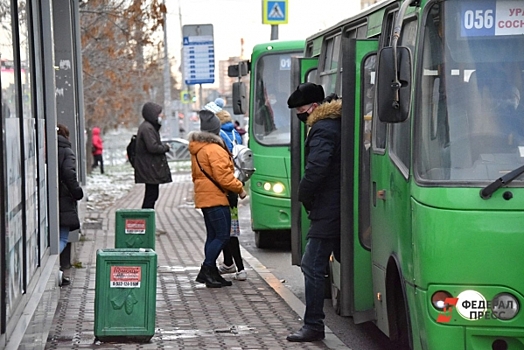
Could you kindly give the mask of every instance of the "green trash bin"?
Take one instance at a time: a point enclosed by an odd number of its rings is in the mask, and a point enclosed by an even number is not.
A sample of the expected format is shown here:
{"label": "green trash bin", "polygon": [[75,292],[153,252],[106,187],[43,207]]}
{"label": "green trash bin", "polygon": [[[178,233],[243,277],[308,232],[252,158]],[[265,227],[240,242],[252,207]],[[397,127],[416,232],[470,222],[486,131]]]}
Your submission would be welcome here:
{"label": "green trash bin", "polygon": [[96,339],[105,342],[113,341],[120,342],[148,342],[155,334],[157,267],[157,253],[151,249],[101,249],[97,251],[96,264],[95,307],[94,334]]}
{"label": "green trash bin", "polygon": [[156,231],[155,218],[155,213],[154,209],[118,209],[115,214],[115,248],[149,248],[155,250],[155,235]]}

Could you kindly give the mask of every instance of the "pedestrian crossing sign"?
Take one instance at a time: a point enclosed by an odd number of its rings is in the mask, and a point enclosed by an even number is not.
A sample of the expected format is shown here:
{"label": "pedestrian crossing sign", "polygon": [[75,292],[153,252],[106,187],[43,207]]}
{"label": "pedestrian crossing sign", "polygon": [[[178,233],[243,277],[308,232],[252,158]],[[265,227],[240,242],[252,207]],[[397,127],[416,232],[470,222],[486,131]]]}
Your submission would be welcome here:
{"label": "pedestrian crossing sign", "polygon": [[279,0],[275,1],[269,0],[263,0],[263,19],[262,23],[265,24],[277,25],[280,24],[288,24],[288,0]]}

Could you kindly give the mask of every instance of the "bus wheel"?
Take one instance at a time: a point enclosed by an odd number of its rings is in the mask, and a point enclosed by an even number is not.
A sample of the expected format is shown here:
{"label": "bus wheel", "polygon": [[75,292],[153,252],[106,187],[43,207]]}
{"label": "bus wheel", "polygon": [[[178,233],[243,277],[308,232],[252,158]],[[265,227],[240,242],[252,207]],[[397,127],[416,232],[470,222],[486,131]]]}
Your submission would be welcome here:
{"label": "bus wheel", "polygon": [[270,248],[273,246],[272,234],[271,232],[263,231],[255,231],[255,241],[256,247],[261,249]]}
{"label": "bus wheel", "polygon": [[397,288],[394,293],[396,301],[395,306],[395,310],[394,315],[396,323],[396,338],[394,342],[395,348],[402,349],[411,350],[412,348],[410,341],[410,333],[408,320],[408,316],[406,304],[404,297],[400,288]]}

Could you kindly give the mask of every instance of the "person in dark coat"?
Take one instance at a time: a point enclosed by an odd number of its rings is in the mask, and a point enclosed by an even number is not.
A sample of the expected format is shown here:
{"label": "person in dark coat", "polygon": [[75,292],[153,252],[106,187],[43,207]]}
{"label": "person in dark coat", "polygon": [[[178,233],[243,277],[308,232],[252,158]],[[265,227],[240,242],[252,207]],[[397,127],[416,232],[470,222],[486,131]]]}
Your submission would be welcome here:
{"label": "person in dark coat", "polygon": [[145,183],[145,193],[142,208],[154,209],[155,203],[159,195],[159,185],[172,182],[171,172],[168,164],[166,154],[170,149],[169,144],[161,142],[159,131],[163,120],[162,107],[156,103],[146,102],[142,109],[142,115],[144,119],[137,132],[136,147],[136,152],[134,170],[135,183]]}
{"label": "person in dark coat", "polygon": [[341,115],[342,103],[334,94],[325,100],[322,86],[311,83],[305,83],[298,86],[297,90],[292,93],[288,100],[288,108],[295,108],[299,119],[311,127],[305,142],[306,168],[303,177],[300,182],[298,198],[305,208],[311,223],[307,236],[307,243],[301,263],[301,269],[304,275],[306,307],[304,318],[304,324],[301,329],[287,337],[287,341],[298,342],[307,342],[325,339],[324,322],[325,315],[323,311],[325,276],[329,266],[329,258],[333,252],[336,258],[340,256],[340,195],[341,187],[340,183],[341,137]]}
{"label": "person in dark coat", "polygon": [[[80,222],[78,214],[78,207],[77,202],[83,198],[83,191],[77,179],[76,168],[76,159],[69,140],[69,129],[63,124],[57,124],[58,156],[59,193],[59,214],[60,236],[60,254],[68,244],[69,232],[80,228]],[[63,276],[61,285],[67,285],[71,282]]]}

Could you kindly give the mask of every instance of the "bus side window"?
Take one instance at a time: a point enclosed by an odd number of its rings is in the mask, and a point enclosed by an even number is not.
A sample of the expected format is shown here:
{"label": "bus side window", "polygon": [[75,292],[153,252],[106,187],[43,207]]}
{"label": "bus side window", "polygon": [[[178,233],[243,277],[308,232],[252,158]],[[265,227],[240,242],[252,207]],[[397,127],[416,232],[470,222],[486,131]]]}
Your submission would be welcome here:
{"label": "bus side window", "polygon": [[331,93],[336,92],[336,80],[338,69],[339,69],[341,37],[340,35],[336,35],[326,41],[324,50],[323,61],[319,70],[320,76],[320,84],[324,87],[326,95]]}

